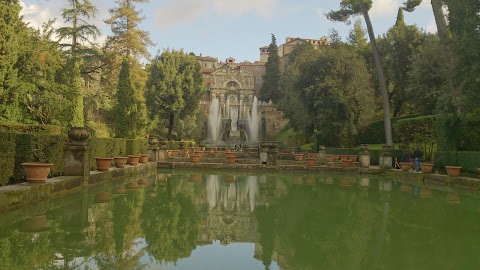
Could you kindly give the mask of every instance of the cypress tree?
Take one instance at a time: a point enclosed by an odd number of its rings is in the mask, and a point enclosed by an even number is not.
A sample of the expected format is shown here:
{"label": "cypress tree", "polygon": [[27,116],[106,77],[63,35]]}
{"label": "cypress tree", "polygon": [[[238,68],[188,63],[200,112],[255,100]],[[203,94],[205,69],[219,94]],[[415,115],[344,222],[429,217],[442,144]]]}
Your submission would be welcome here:
{"label": "cypress tree", "polygon": [[72,119],[70,123],[71,127],[84,127],[84,115],[83,108],[84,110],[83,97],[83,92],[81,79],[80,68],[78,63],[75,59],[71,65],[72,73],[70,79],[70,86],[72,90],[73,96]]}
{"label": "cypress tree", "polygon": [[128,59],[124,59],[121,68],[117,88],[116,99],[116,103],[113,111],[115,120],[114,128],[116,137],[123,138],[133,138],[137,135],[136,124],[136,116],[137,112],[136,107],[134,93],[131,82],[130,67]]}
{"label": "cypress tree", "polygon": [[279,82],[281,74],[280,73],[280,58],[278,52],[278,47],[276,43],[275,35],[272,34],[272,38],[271,42],[269,46],[268,60],[265,65],[266,71],[263,77],[263,83],[260,94],[260,100],[267,102],[271,100],[276,103],[281,99],[281,95],[279,95]]}

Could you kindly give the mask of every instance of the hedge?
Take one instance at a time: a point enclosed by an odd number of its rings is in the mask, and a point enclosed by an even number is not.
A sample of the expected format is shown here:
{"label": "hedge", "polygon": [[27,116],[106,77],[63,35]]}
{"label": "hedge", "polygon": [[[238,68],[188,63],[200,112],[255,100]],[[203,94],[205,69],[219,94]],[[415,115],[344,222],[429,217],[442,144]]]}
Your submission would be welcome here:
{"label": "hedge", "polygon": [[436,149],[436,121],[437,117],[433,115],[428,116],[424,116],[412,118],[404,119],[400,119],[396,121],[393,127],[394,133],[397,139],[396,142],[399,142],[403,144],[407,147],[412,149],[411,145],[417,146],[423,151],[425,159],[431,160],[432,156]]}
{"label": "hedge", "polygon": [[[25,162],[45,162],[54,164],[51,170],[51,177],[64,175],[65,165],[65,153],[67,141],[67,136],[63,135],[28,134],[20,133],[6,133],[0,132],[0,186],[23,182],[25,177],[23,167],[20,165]],[[95,169],[95,162],[94,157],[111,157],[119,155],[147,153],[147,139],[128,140],[124,139],[110,139],[90,138],[89,142],[91,146],[90,167]]]}
{"label": "hedge", "polygon": [[470,173],[476,173],[476,171],[480,166],[480,152],[466,151],[461,151],[463,152],[457,151],[453,152],[449,151],[437,151],[434,155],[434,161],[436,169],[444,170],[445,166],[462,166],[462,171]]}
{"label": "hedge", "polygon": [[[361,152],[360,148],[326,148],[326,154],[343,155],[357,155]],[[380,154],[382,154],[384,150],[373,150],[369,149],[370,159],[371,164],[374,165],[378,165],[379,163]],[[393,160],[396,158],[400,159],[402,157],[403,151],[401,150],[392,150],[392,156]]]}
{"label": "hedge", "polygon": [[51,125],[31,125],[11,124],[0,124],[0,132],[3,133],[19,133],[34,134],[57,135],[67,134],[68,130],[68,128],[59,126]]}

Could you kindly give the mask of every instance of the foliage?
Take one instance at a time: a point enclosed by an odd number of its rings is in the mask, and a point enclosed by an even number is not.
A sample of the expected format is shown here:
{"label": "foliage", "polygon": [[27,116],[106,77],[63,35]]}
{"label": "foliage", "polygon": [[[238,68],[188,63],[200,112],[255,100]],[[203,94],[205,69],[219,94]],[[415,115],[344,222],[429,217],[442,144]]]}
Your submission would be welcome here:
{"label": "foliage", "polygon": [[480,168],[480,152],[466,151],[459,152],[459,151],[452,152],[444,151],[435,152],[434,160],[436,168],[443,168],[446,166],[461,166],[463,171],[471,173],[477,173],[478,168]]}
{"label": "foliage", "polygon": [[263,82],[261,90],[259,99],[262,101],[269,102],[271,99],[274,103],[278,103],[282,97],[279,94],[280,68],[280,58],[278,52],[278,47],[276,43],[275,35],[272,34],[272,38],[271,42],[269,46],[268,59],[265,65],[266,72],[263,76]]}
{"label": "foliage", "polygon": [[[312,125],[318,133],[318,137],[323,145],[347,145],[353,143],[352,137],[358,133],[358,129],[365,125],[372,114],[373,92],[371,88],[370,79],[364,60],[355,53],[349,50],[344,46],[327,46],[321,51],[307,48],[287,69],[284,76],[291,82],[291,89],[284,90],[295,94],[286,96],[281,108],[286,110],[286,115],[292,122],[296,122],[294,109],[303,107],[309,114],[299,117],[307,117],[304,128]],[[298,103],[298,107],[293,108],[292,104]],[[292,100],[291,96],[296,96],[297,100]]]}
{"label": "foliage", "polygon": [[301,132],[296,132],[293,128],[287,127],[279,133],[275,139],[279,144],[279,148],[292,147],[298,147],[299,145],[303,145],[306,141],[305,135]]}
{"label": "foliage", "polygon": [[78,62],[74,59],[71,65],[71,73],[70,77],[71,79],[69,84],[73,96],[72,117],[70,124],[73,127],[83,127],[85,123],[84,119],[83,92],[82,88],[80,72],[80,68]]}
{"label": "foliage", "polygon": [[21,8],[18,0],[11,1],[0,1],[0,27],[1,31],[0,38],[0,120],[9,119],[14,121],[20,118],[20,113],[21,114],[18,100],[20,95],[17,90],[18,78],[18,71],[15,67],[18,57],[18,49],[21,44],[19,33],[23,26],[23,24],[19,16]]}
{"label": "foliage", "polygon": [[421,32],[419,28],[415,25],[406,25],[404,21],[403,9],[399,9],[396,24],[388,30],[378,42],[380,52],[382,56],[388,87],[391,92],[390,96],[393,112],[393,116],[396,116],[408,114],[410,107],[409,102],[413,100],[411,91],[407,91],[408,83],[407,76],[412,65],[413,55],[417,52],[418,48],[424,44],[426,39],[427,35]]}
{"label": "foliage", "polygon": [[[326,148],[326,150],[327,154],[340,155],[357,155],[361,152],[360,148],[356,147],[358,148]],[[371,164],[378,165],[379,163],[380,156],[384,151],[380,149],[369,149],[368,151],[370,155],[370,160]],[[392,157],[393,159],[398,158],[400,159],[402,157],[403,151],[398,149],[394,149],[391,153],[392,153]]]}
{"label": "foliage", "polygon": [[413,118],[403,119],[398,120],[394,124],[394,130],[395,138],[399,139],[395,142],[400,142],[406,146],[413,145],[417,146],[422,150],[424,155],[424,159],[429,160],[431,159],[436,147],[436,129],[435,131],[437,117],[432,115],[430,116],[425,116]]}
{"label": "foliage", "polygon": [[118,81],[118,88],[115,97],[116,102],[114,106],[113,111],[115,115],[116,120],[114,129],[115,131],[115,136],[119,138],[135,138],[137,135],[137,130],[136,121],[138,110],[135,102],[134,91],[131,84],[130,67],[128,60],[124,59],[122,63],[122,67]]}
{"label": "foliage", "polygon": [[437,142],[439,151],[480,151],[480,139],[478,135],[480,132],[480,117],[476,114],[467,114],[460,117],[455,114],[443,114],[438,117],[436,129],[437,133]]}
{"label": "foliage", "polygon": [[[24,181],[24,170],[20,163],[29,162],[45,162],[54,164],[51,170],[51,176],[57,176],[64,175],[65,165],[65,154],[67,139],[66,135],[48,135],[40,128],[38,133],[30,133],[32,134],[0,132],[0,167],[3,168],[0,172],[0,186],[10,184],[18,183]],[[141,139],[134,140],[116,139],[90,138],[89,141],[91,147],[90,158],[90,168],[95,168],[95,161],[94,157],[103,157],[124,156],[127,154],[147,153],[147,139]]]}
{"label": "foliage", "polygon": [[372,24],[368,12],[372,6],[372,0],[342,0],[340,4],[340,9],[336,11],[330,11],[327,15],[328,18],[333,21],[339,21],[343,22],[347,21],[350,17],[362,14],[365,20],[370,41],[370,43],[377,73],[377,77],[379,84],[380,91],[382,99],[382,103],[385,126],[385,140],[387,145],[393,145],[392,130],[390,119],[390,103],[383,69],[380,58],[379,51],[377,46]]}
{"label": "foliage", "polygon": [[150,67],[150,72],[146,87],[146,97],[148,110],[150,119],[166,119],[168,122],[168,131],[167,138],[172,139],[173,130],[177,119],[186,119],[197,114],[199,101],[204,96],[204,90],[201,69],[194,56],[186,54],[183,51],[167,50],[153,60]]}

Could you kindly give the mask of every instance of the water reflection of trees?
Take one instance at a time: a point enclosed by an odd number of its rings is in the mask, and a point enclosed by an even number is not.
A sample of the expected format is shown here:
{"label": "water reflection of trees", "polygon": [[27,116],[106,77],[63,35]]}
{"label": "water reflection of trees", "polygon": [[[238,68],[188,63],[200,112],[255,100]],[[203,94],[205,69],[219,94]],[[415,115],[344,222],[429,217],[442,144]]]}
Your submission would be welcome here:
{"label": "water reflection of trees", "polygon": [[196,241],[198,237],[198,215],[191,195],[193,190],[192,183],[188,183],[187,179],[179,179],[175,182],[169,181],[168,184],[167,193],[160,189],[146,197],[141,217],[141,225],[145,234],[145,240],[148,245],[146,249],[150,255],[160,262],[175,262],[179,259],[189,257],[192,251],[196,246]]}

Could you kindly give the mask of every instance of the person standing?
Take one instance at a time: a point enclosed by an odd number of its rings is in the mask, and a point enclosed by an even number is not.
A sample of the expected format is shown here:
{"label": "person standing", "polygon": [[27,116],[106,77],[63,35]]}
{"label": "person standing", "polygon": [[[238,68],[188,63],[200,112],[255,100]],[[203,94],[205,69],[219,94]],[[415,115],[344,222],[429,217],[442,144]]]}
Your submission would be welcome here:
{"label": "person standing", "polygon": [[420,164],[421,160],[423,157],[423,152],[416,146],[413,152],[413,156],[414,160],[415,171],[418,172],[420,171]]}

